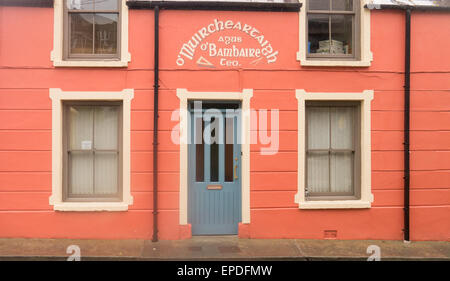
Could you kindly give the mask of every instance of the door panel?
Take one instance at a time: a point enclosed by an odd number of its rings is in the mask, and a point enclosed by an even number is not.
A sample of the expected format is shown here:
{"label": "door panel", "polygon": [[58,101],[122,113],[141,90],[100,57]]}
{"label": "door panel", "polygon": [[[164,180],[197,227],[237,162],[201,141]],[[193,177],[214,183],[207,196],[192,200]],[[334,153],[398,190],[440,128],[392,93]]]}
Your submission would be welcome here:
{"label": "door panel", "polygon": [[232,115],[230,109],[220,108],[213,110],[209,107],[198,111],[191,110],[190,114],[191,120],[188,169],[189,182],[188,201],[188,219],[192,226],[192,235],[212,235],[237,234],[238,224],[241,220],[241,188],[240,171],[241,147],[238,141],[238,131],[240,127],[240,111],[235,111]]}

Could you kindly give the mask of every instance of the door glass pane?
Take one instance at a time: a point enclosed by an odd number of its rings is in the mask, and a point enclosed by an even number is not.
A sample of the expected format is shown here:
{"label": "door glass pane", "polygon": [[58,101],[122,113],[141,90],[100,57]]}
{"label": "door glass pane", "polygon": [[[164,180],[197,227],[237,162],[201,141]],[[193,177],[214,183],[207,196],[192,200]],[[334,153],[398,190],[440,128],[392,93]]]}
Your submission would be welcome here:
{"label": "door glass pane", "polygon": [[113,152],[95,152],[95,194],[114,194],[118,192],[118,154]]}
{"label": "door glass pane", "polygon": [[[221,126],[210,126],[211,130],[211,137],[214,141],[210,146],[210,163],[211,161],[210,168],[210,172],[211,182],[216,182],[218,181],[219,169],[219,148],[218,139],[215,138],[216,134],[220,134],[215,130]],[[216,117],[212,117],[211,119],[211,123],[215,122]]]}
{"label": "door glass pane", "polygon": [[353,1],[355,0],[332,0],[332,10],[339,11],[352,11],[353,9]]}
{"label": "door glass pane", "polygon": [[234,118],[226,118],[225,131],[225,141],[226,139],[225,146],[225,181],[228,182],[232,182],[233,180],[233,154],[234,132]]}
{"label": "door glass pane", "polygon": [[88,14],[78,13],[76,14],[69,14],[70,19],[70,43],[69,48],[71,54],[93,54],[93,14]]}
{"label": "door glass pane", "polygon": [[69,109],[70,130],[69,133],[69,150],[92,150],[93,134],[93,108],[84,106],[71,106]]}
{"label": "door glass pane", "polygon": [[354,129],[353,121],[354,112],[354,108],[350,107],[334,107],[330,109],[331,119],[331,147],[334,149],[353,149]]}
{"label": "door glass pane", "polygon": [[329,45],[329,15],[322,15],[308,14],[308,53],[322,53],[329,54],[330,50]]}
{"label": "door glass pane", "polygon": [[331,188],[330,192],[352,192],[353,188],[353,154],[350,152],[337,152],[337,153],[331,153],[330,166],[331,169],[330,174]]}
{"label": "door glass pane", "polygon": [[66,0],[67,8],[67,9],[72,10],[93,10],[94,6],[94,1],[92,0]]}
{"label": "door glass pane", "polygon": [[330,0],[309,0],[308,5],[309,10],[330,10]]}
{"label": "door glass pane", "polygon": [[307,137],[308,139],[308,149],[329,149],[330,145],[330,140],[329,107],[308,107],[307,111],[308,133]]}
{"label": "door glass pane", "polygon": [[203,118],[196,118],[196,121],[194,131],[196,150],[196,181],[199,182],[203,182],[204,180],[204,144],[203,137],[204,123]]}
{"label": "door glass pane", "polygon": [[96,13],[95,16],[95,54],[113,54],[117,53],[117,32],[118,14],[100,14]]}
{"label": "door glass pane", "polygon": [[93,154],[88,152],[71,152],[69,155],[69,168],[69,185],[71,189],[70,193],[78,195],[88,195],[94,193],[93,186]]}
{"label": "door glass pane", "polygon": [[332,15],[331,18],[331,34],[332,42],[330,46],[330,52],[333,54],[353,54],[352,44],[353,42],[352,38],[353,36],[353,15]]}
{"label": "door glass pane", "polygon": [[328,152],[308,152],[307,159],[307,186],[308,192],[329,192],[329,156]]}
{"label": "door glass pane", "polygon": [[[110,10],[117,11],[118,9],[118,0],[95,0],[95,2],[94,6],[96,11],[103,10]],[[89,0],[91,1],[93,0]]]}
{"label": "door glass pane", "polygon": [[118,130],[119,107],[115,106],[96,106],[95,109],[95,114],[94,118],[95,122],[94,126],[95,128],[95,149],[112,150],[118,150]]}

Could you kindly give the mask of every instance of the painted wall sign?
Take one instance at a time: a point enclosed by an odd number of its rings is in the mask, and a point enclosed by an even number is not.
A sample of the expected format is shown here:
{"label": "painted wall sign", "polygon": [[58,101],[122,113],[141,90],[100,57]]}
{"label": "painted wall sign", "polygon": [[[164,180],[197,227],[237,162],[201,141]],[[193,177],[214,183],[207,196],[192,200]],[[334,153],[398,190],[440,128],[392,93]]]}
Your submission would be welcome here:
{"label": "painted wall sign", "polygon": [[252,26],[239,21],[214,19],[213,22],[199,29],[190,39],[182,45],[175,63],[179,66],[184,66],[186,62],[193,61],[198,67],[208,67],[212,68],[219,67],[240,67],[248,64],[248,66],[255,66],[259,64],[271,64],[277,61],[278,51],[273,48],[271,44],[259,30]]}

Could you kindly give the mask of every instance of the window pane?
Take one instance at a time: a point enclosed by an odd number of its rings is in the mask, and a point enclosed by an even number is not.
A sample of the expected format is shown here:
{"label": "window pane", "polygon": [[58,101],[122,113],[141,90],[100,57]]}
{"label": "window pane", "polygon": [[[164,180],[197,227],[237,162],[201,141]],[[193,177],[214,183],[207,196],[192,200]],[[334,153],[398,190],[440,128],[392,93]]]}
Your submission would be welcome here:
{"label": "window pane", "polygon": [[330,0],[309,0],[308,5],[309,10],[330,10]]}
{"label": "window pane", "polygon": [[95,148],[98,149],[118,150],[118,130],[119,107],[115,106],[96,106],[95,109],[95,114],[94,118],[95,122],[94,126],[95,128]]}
{"label": "window pane", "polygon": [[96,11],[103,10],[112,10],[117,11],[118,9],[118,0],[95,0],[95,5],[94,3],[95,9]]}
{"label": "window pane", "polygon": [[307,109],[308,133],[308,149],[330,149],[330,126],[329,122],[330,116],[328,107],[310,107]]}
{"label": "window pane", "polygon": [[353,11],[353,0],[332,0],[332,10],[339,11]]}
{"label": "window pane", "polygon": [[232,182],[233,180],[233,159],[234,127],[234,118],[226,118],[225,139],[226,140],[225,147],[225,181],[228,182]]}
{"label": "window pane", "polygon": [[117,53],[117,32],[118,14],[98,14],[98,12],[95,16],[95,54],[113,54]]}
{"label": "window pane", "polygon": [[334,107],[330,109],[331,117],[331,147],[334,149],[353,149],[354,129],[353,123],[354,109],[353,107]]}
{"label": "window pane", "polygon": [[[218,138],[216,142],[215,140],[210,146],[210,163],[211,161],[210,169],[210,174],[211,182],[216,182],[218,181],[219,167],[219,149]],[[212,127],[211,134],[211,138],[214,140],[217,133],[219,132],[216,132],[216,127],[220,129],[220,126],[210,126],[211,129]],[[214,118],[211,118],[211,123],[213,123],[214,122],[216,118],[212,117]]]}
{"label": "window pane", "polygon": [[204,143],[203,138],[204,122],[202,117],[200,118],[196,118],[196,121],[194,130],[195,138],[194,137],[196,148],[196,181],[199,182],[203,182],[204,180]]}
{"label": "window pane", "polygon": [[330,48],[331,54],[353,54],[352,44],[353,28],[353,15],[332,15],[331,18],[331,33],[332,43]]}
{"label": "window pane", "polygon": [[331,180],[330,178],[331,184],[331,192],[352,192],[353,188],[353,154],[350,152],[343,153],[339,152],[337,153],[331,153],[331,160],[330,164],[331,168],[330,174]]}
{"label": "window pane", "polygon": [[71,189],[71,194],[86,195],[93,194],[93,154],[84,152],[71,152],[69,158],[70,163],[69,166],[70,167],[69,172],[69,185]]}
{"label": "window pane", "polygon": [[327,43],[329,40],[329,15],[317,15],[309,14],[308,17],[308,53],[329,53],[329,44]]}
{"label": "window pane", "polygon": [[81,149],[86,150],[92,150],[93,132],[93,107],[71,106],[69,109],[70,128],[69,135],[69,149],[74,150],[72,149],[79,150]]}
{"label": "window pane", "polygon": [[328,152],[309,152],[307,155],[307,184],[308,192],[329,192],[329,156]]}
{"label": "window pane", "polygon": [[114,194],[118,192],[118,157],[117,153],[105,152],[95,152],[95,194]]}
{"label": "window pane", "polygon": [[94,6],[93,5],[94,1],[92,0],[66,0],[68,10],[93,10]]}
{"label": "window pane", "polygon": [[93,14],[81,14],[69,14],[70,18],[70,46],[69,46],[71,54],[92,54],[93,50]]}

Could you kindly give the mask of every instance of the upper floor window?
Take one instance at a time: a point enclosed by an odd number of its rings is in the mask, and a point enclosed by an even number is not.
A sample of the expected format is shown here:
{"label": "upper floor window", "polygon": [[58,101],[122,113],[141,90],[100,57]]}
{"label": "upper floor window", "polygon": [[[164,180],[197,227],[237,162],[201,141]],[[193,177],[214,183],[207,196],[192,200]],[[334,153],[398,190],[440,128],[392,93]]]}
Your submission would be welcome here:
{"label": "upper floor window", "polygon": [[368,0],[298,0],[304,5],[300,11],[299,22],[299,50],[297,57],[303,66],[370,66],[372,59],[372,54],[370,51],[370,10],[363,7]]}
{"label": "upper floor window", "polygon": [[128,50],[128,8],[125,1],[117,0],[54,0],[54,46],[51,56],[54,66],[73,67],[126,67],[131,59]]}
{"label": "upper floor window", "polygon": [[347,58],[351,59],[359,57],[359,35],[356,29],[360,25],[359,6],[359,1],[349,0],[309,0],[307,4],[307,32],[308,36],[307,55],[308,58],[338,58],[342,59]]}
{"label": "upper floor window", "polygon": [[65,58],[75,59],[104,58],[119,58],[119,47],[120,29],[118,28],[120,19],[120,11],[121,9],[119,0],[66,0],[66,4],[64,8],[64,30],[66,35],[64,42],[64,52]]}

